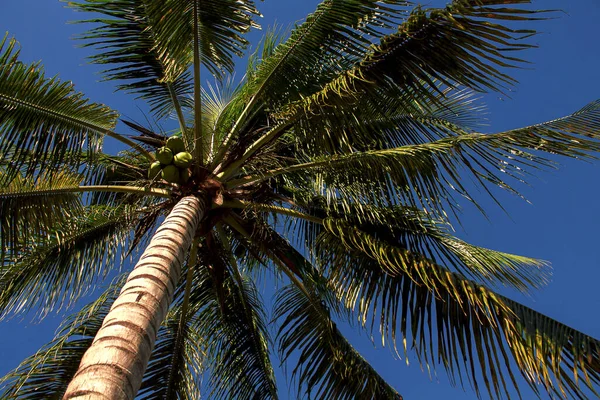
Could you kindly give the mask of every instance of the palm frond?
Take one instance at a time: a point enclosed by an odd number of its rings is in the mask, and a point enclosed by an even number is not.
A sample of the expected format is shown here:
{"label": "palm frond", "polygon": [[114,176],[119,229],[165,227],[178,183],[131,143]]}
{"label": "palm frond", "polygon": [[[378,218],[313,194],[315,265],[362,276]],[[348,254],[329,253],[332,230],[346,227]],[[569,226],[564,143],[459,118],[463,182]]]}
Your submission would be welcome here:
{"label": "palm frond", "polygon": [[[348,61],[358,54],[364,54],[369,47],[373,38],[383,30],[388,29],[395,25],[406,15],[407,1],[397,0],[360,0],[349,3],[342,0],[324,0],[304,23],[294,29],[288,39],[275,47],[271,52],[268,46],[266,56],[251,74],[242,97],[243,107],[231,128],[228,137],[238,135],[240,128],[252,123],[252,115],[264,107],[269,114],[292,101],[297,101],[319,90],[323,84],[330,81],[336,75],[352,66],[352,62]],[[251,130],[250,135],[245,133],[242,148],[237,150],[246,151],[248,141],[255,140],[260,131]],[[231,168],[236,169],[247,157],[234,161]],[[230,143],[226,139],[220,149],[223,154],[228,148]],[[250,146],[249,150],[254,151],[255,146]],[[262,139],[257,140],[262,145]]]}
{"label": "palm frond", "polygon": [[4,317],[36,308],[38,314],[43,315],[58,308],[70,305],[89,290],[97,282],[117,267],[114,264],[118,256],[123,256],[132,237],[131,232],[135,225],[140,212],[131,207],[114,208],[98,206],[88,206],[83,212],[41,236],[29,238],[28,248],[11,260],[4,268],[0,277],[0,315]]}
{"label": "palm frond", "polygon": [[[121,185],[145,187],[150,187],[147,172],[150,165],[147,159],[138,153],[131,151],[123,151],[115,155],[100,154],[95,160],[83,160],[86,163],[84,183],[88,185]],[[130,203],[134,197],[124,193],[96,192],[92,194],[90,201],[94,204],[103,204],[112,205],[117,204]]]}
{"label": "palm frond", "polygon": [[278,336],[280,357],[285,361],[293,357],[294,352],[299,351],[298,364],[293,371],[293,377],[297,379],[299,384],[298,397],[300,397],[303,389],[308,398],[337,399],[383,399],[398,400],[402,398],[395,389],[385,382],[374,369],[351,345],[344,337],[331,318],[330,310],[325,303],[310,301],[302,291],[292,285],[285,288],[278,293],[275,306],[275,318],[282,320]]}
{"label": "palm frond", "polygon": [[283,267],[302,278],[303,286],[291,285],[280,290],[277,295],[275,305],[275,320],[283,320],[278,332],[279,352],[283,362],[290,358],[294,359],[299,350],[298,363],[293,372],[293,376],[299,380],[298,397],[303,389],[308,397],[335,399],[343,398],[378,399],[402,399],[398,392],[382,379],[374,369],[360,355],[343,336],[332,319],[332,312],[339,318],[347,319],[349,315],[343,308],[318,271],[302,255],[274,230],[266,227],[262,228],[254,226],[252,230],[262,229],[263,233],[259,239],[255,234],[250,244],[274,262],[276,266]]}
{"label": "palm frond", "polygon": [[[343,134],[348,133],[336,128],[340,126],[350,126],[364,135],[369,133],[354,121],[358,109],[362,116],[369,115],[371,120],[378,120],[400,110],[405,114],[417,113],[440,98],[445,89],[466,87],[477,91],[498,90],[515,82],[502,69],[522,65],[523,60],[513,57],[514,51],[535,47],[522,41],[534,34],[534,30],[517,30],[501,24],[506,21],[529,21],[540,19],[539,12],[506,7],[507,2],[494,0],[457,0],[444,9],[423,10],[417,7],[395,33],[381,37],[380,44],[371,46],[363,57],[347,68],[343,68],[337,75],[296,101],[292,100],[288,92],[283,92],[291,102],[278,109],[274,116],[279,123],[270,132],[259,139],[261,146],[280,136],[294,126],[290,132],[304,139],[305,135],[313,135],[313,139],[324,136],[319,145],[331,152],[336,150],[339,143],[345,144]],[[507,4],[520,4],[521,0],[510,0]],[[251,152],[256,152],[255,148],[251,146]]]}
{"label": "palm frond", "polygon": [[[484,122],[484,106],[478,103],[475,92],[467,89],[457,90],[440,87],[440,91],[432,93],[430,97],[416,100],[409,92],[402,95],[411,104],[407,106],[389,103],[385,108],[380,105],[374,105],[366,98],[343,110],[336,108],[330,110],[323,108],[317,113],[298,120],[293,126],[293,141],[311,156],[346,153],[353,151],[373,150],[427,143],[447,137],[467,134],[481,129]],[[399,94],[395,99],[401,99]]]}
{"label": "palm frond", "polygon": [[371,238],[407,250],[412,253],[421,255],[438,264],[443,265],[476,281],[491,286],[499,285],[506,286],[525,292],[533,288],[540,288],[548,282],[549,269],[546,262],[531,258],[496,251],[470,244],[456,237],[451,233],[452,227],[447,221],[433,219],[431,215],[415,209],[400,206],[384,207],[376,207],[364,204],[355,204],[349,205],[341,203],[328,205],[317,201],[297,204],[311,215],[319,215],[316,219],[305,218],[301,220],[289,219],[284,225],[283,234],[287,237],[291,237],[301,245],[313,246],[319,234],[325,231],[333,232],[340,237],[344,237],[343,232],[354,232],[358,235],[365,234],[366,242]]}
{"label": "palm frond", "polygon": [[[51,180],[46,176],[40,176],[36,179],[23,177],[17,175],[7,184],[0,186],[0,264],[17,255],[33,236],[49,233],[54,226],[62,224],[78,215],[82,210],[81,200],[78,193],[63,191],[65,189],[78,187],[82,176],[66,172],[52,174]],[[4,171],[0,168],[0,182],[4,182]]]}
{"label": "palm frond", "polygon": [[348,308],[357,309],[363,324],[371,324],[371,330],[378,321],[383,341],[388,340],[395,346],[401,340],[406,355],[409,346],[415,351],[421,365],[434,368],[437,363],[443,365],[453,382],[458,378],[464,387],[463,375],[467,377],[477,394],[481,395],[481,378],[490,397],[497,398],[510,395],[508,388],[511,384],[519,392],[518,382],[513,374],[514,362],[535,393],[540,393],[540,384],[552,396],[585,398],[586,390],[597,391],[600,380],[600,342],[518,303],[496,294],[484,286],[469,280],[405,249],[348,230],[343,233],[326,231],[319,236],[315,253],[325,274],[335,287]]}
{"label": "palm frond", "polygon": [[100,328],[103,320],[117,296],[126,277],[124,275],[118,279],[92,303],[84,307],[78,312],[67,318],[62,324],[54,340],[25,360],[14,370],[10,372],[0,380],[0,394],[3,399],[20,400],[44,398],[50,400],[57,400],[61,399],[68,385],[80,364],[81,359],[91,344],[95,335]]}
{"label": "palm frond", "polygon": [[[377,149],[395,147],[431,142],[449,136],[455,136],[472,132],[481,129],[485,122],[485,106],[479,103],[475,92],[467,89],[457,90],[446,89],[442,92],[433,94],[434,100],[421,100],[422,108],[408,112],[403,108],[374,112],[360,108],[356,109],[356,120],[346,119],[347,125],[340,125],[336,129],[342,131],[347,131],[346,135],[353,137],[352,145],[356,149]],[[315,144],[314,138],[306,137],[310,141],[304,145]],[[324,151],[317,146],[314,146],[315,151]],[[310,123],[311,128],[315,121],[311,119]]]}
{"label": "palm frond", "polygon": [[187,65],[187,59],[178,59],[176,55],[164,50],[160,52],[157,48],[159,40],[154,29],[154,16],[150,13],[151,1],[124,0],[112,1],[100,1],[86,0],[82,2],[69,2],[69,6],[79,11],[98,13],[104,17],[84,20],[83,23],[92,23],[98,25],[78,37],[85,42],[83,46],[87,47],[91,46],[103,50],[88,59],[93,63],[103,65],[115,65],[103,72],[105,80],[116,80],[126,82],[118,84],[119,89],[138,94],[141,99],[147,100],[153,113],[159,118],[164,118],[175,110],[181,120],[185,111],[193,107],[189,96],[192,92],[191,75],[183,69],[179,74],[166,79],[167,64]]}
{"label": "palm frond", "polygon": [[205,137],[205,145],[208,150],[207,154],[212,162],[222,162],[221,156],[217,156],[218,146],[223,142],[228,130],[243,107],[241,103],[243,97],[241,94],[245,87],[243,83],[244,81],[236,83],[232,75],[227,79],[219,82],[215,85],[209,84],[207,89],[202,88],[202,108],[203,132],[206,132]]}
{"label": "palm frond", "polygon": [[295,114],[299,108],[307,115],[338,109],[338,113],[351,107],[359,100],[364,103],[367,99],[373,104],[372,109],[389,109],[390,105],[401,106],[408,112],[418,108],[421,101],[434,101],[440,85],[450,88],[462,86],[478,91],[496,90],[516,82],[500,69],[522,66],[523,60],[513,57],[515,51],[535,47],[522,40],[536,34],[534,30],[519,30],[501,24],[507,21],[519,22],[540,19],[539,12],[506,6],[520,4],[522,0],[456,0],[444,9],[423,10],[417,7],[396,32],[382,37],[379,44],[371,47],[369,52],[354,67],[342,72],[318,91],[295,104],[289,105],[288,113]]}
{"label": "palm frond", "polygon": [[[512,187],[510,181],[524,182],[529,173],[526,169],[551,168],[556,166],[552,156],[563,156],[575,158],[595,158],[592,153],[600,150],[600,101],[596,101],[567,117],[528,127],[487,135],[474,132],[447,137],[433,142],[379,150],[356,151],[346,154],[323,156],[306,163],[285,167],[266,173],[261,179],[292,172],[314,173],[322,191],[327,191],[332,198],[341,197],[359,202],[363,199],[375,204],[383,198],[389,204],[402,204],[428,209],[442,215],[444,206],[453,206],[455,202],[451,194],[457,193],[477,204],[476,200],[468,191],[463,183],[466,176],[460,172],[466,172],[494,198],[491,188],[497,186],[519,195],[518,191]],[[239,180],[240,183],[251,182],[252,178]]]}
{"label": "palm frond", "polygon": [[[193,59],[193,42],[198,39],[203,63],[214,76],[222,76],[224,71],[233,72],[233,56],[241,56],[248,43],[241,35],[250,29],[258,26],[253,20],[254,16],[260,15],[254,5],[254,1],[250,0],[203,0],[201,4],[196,5],[196,1],[169,0],[163,1],[147,0],[146,5],[151,23],[150,28],[154,36],[155,44],[154,48],[165,67],[165,80],[169,81],[178,76],[189,67]],[[199,31],[198,38],[194,38],[193,31],[193,11],[197,5],[199,11],[198,20]]]}
{"label": "palm frond", "polygon": [[12,179],[27,159],[26,177],[30,177],[46,166],[56,168],[63,164],[72,165],[77,164],[79,154],[85,151],[92,154],[100,150],[103,134],[109,134],[111,129],[115,126],[117,115],[106,106],[90,102],[80,93],[76,92],[71,82],[62,82],[57,78],[46,78],[42,66],[38,63],[27,65],[19,61],[19,52],[16,41],[6,35],[0,42],[0,154],[11,152],[11,172],[4,179]]}
{"label": "palm frond", "polygon": [[288,39],[277,46],[270,57],[263,59],[254,72],[252,84],[255,88],[251,93],[252,96],[264,97],[263,101],[272,109],[276,109],[290,101],[298,100],[313,93],[339,73],[348,69],[356,59],[360,59],[371,45],[373,39],[387,29],[391,29],[407,16],[409,2],[400,0],[362,0],[351,2],[340,0],[325,0],[320,3],[315,12],[309,15],[305,22],[295,28]]}
{"label": "palm frond", "polygon": [[195,317],[196,323],[207,343],[208,363],[211,375],[209,383],[211,390],[210,398],[227,399],[233,398],[246,399],[258,398],[277,399],[277,392],[267,346],[269,338],[258,293],[252,281],[244,278],[241,285],[232,277],[228,258],[210,257],[204,254],[205,261],[202,273],[208,276],[211,282],[210,289],[205,289],[205,295],[211,301]]}

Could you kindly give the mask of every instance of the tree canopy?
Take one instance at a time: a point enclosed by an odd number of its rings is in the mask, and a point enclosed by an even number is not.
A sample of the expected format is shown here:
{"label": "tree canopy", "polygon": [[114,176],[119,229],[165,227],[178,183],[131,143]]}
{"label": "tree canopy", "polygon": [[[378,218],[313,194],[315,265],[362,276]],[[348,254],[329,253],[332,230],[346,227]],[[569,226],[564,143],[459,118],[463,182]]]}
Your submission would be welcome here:
{"label": "tree canopy", "polygon": [[[542,261],[475,246],[456,237],[451,224],[461,222],[460,204],[480,206],[478,189],[493,200],[496,187],[518,195],[530,172],[551,167],[558,156],[592,160],[600,148],[600,102],[596,101],[565,117],[527,127],[488,134],[481,131],[482,113],[476,93],[502,91],[514,84],[509,68],[524,66],[521,51],[531,48],[534,22],[552,14],[527,8],[522,0],[455,0],[445,8],[429,9],[401,0],[326,0],[288,35],[268,30],[259,49],[250,56],[245,78],[237,85],[224,79],[248,44],[243,34],[257,25],[258,10],[252,1],[81,0],[68,6],[91,13],[92,28],[79,39],[98,52],[89,61],[105,66],[104,79],[117,81],[120,89],[148,102],[155,120],[176,119],[178,128],[167,133],[124,119],[129,134],[117,131],[118,112],[89,100],[69,82],[46,77],[41,63],[23,64],[16,41],[7,34],[0,44],[0,245],[0,316],[7,317],[34,309],[42,315],[66,308],[120,269],[120,261],[143,250],[164,218],[186,195],[205,199],[207,204],[182,270],[185,278],[171,282],[175,290],[137,396],[141,398],[197,398],[202,391],[212,398],[278,398],[273,365],[277,357],[288,364],[298,396],[332,399],[398,399],[402,389],[384,380],[348,341],[337,324],[348,324],[382,340],[390,349],[415,357],[425,369],[444,369],[454,383],[471,386],[478,395],[500,398],[528,383],[535,394],[582,398],[597,391],[600,378],[600,342],[496,291],[506,287],[526,293],[547,283],[548,265]],[[56,338],[3,379],[3,397],[20,398],[61,398],[124,283],[122,276],[92,303],[66,320]],[[147,175],[158,151],[172,135],[180,137],[193,158],[186,179],[170,181],[166,175]],[[270,311],[256,283],[266,275],[278,288]],[[219,90],[200,88],[201,66],[221,80]],[[105,136],[121,141],[128,149],[113,155],[102,150]]]}

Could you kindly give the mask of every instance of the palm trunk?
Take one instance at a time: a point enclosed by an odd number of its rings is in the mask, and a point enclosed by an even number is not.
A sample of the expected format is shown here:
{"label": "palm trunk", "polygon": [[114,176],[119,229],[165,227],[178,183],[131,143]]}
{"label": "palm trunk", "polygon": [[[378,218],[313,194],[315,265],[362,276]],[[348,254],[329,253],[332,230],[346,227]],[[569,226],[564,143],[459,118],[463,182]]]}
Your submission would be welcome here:
{"label": "palm trunk", "polygon": [[157,231],[132,272],[122,290],[105,319],[92,344],[82,358],[79,368],[67,389],[63,399],[90,399],[133,400],[141,385],[142,379],[155,343],[157,332],[168,310],[181,274],[181,267],[192,241],[198,225],[204,214],[208,203],[191,195],[182,199],[174,208]]}

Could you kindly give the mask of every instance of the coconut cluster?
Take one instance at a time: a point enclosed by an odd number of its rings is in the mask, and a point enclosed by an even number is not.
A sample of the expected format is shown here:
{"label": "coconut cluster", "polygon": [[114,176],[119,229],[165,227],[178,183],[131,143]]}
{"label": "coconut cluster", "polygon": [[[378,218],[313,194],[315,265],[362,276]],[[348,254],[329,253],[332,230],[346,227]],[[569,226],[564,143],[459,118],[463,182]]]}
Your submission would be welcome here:
{"label": "coconut cluster", "polygon": [[167,182],[177,184],[184,184],[190,179],[190,172],[189,168],[192,163],[192,156],[189,152],[185,151],[185,146],[182,137],[170,137],[167,141],[165,146],[158,149],[156,153],[156,159],[158,160],[151,164],[148,173],[149,179],[154,179],[159,176]]}

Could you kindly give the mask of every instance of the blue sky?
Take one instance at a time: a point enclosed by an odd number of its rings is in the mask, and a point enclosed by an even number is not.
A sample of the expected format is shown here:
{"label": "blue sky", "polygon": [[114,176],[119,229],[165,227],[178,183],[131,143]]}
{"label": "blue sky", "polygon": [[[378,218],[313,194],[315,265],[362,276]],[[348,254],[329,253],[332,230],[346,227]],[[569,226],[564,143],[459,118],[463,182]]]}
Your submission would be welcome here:
{"label": "blue sky", "polygon": [[[531,179],[532,187],[519,187],[532,204],[505,193],[499,196],[508,215],[488,202],[488,220],[469,207],[464,208],[463,227],[458,233],[462,238],[475,244],[507,252],[550,260],[554,268],[552,283],[529,297],[510,295],[532,307],[596,338],[600,338],[598,282],[600,278],[600,258],[598,230],[600,219],[598,208],[600,162],[590,163],[560,159],[561,167],[556,171],[538,171],[536,179]],[[543,33],[532,40],[541,48],[528,51],[525,57],[532,62],[529,69],[513,71],[519,82],[509,97],[496,94],[485,95],[484,100],[489,106],[490,132],[537,123],[563,116],[600,97],[598,74],[600,63],[600,47],[597,41],[597,23],[600,19],[600,3],[596,0],[559,1],[559,0],[534,1],[535,8],[562,9],[555,19],[536,23],[535,27]],[[75,42],[69,38],[84,28],[66,22],[85,16],[74,13],[55,0],[0,0],[0,32],[8,31],[21,42],[23,62],[42,60],[48,75],[60,74],[62,79],[71,81],[93,101],[105,103],[129,118],[143,121],[144,106],[123,93],[115,93],[111,84],[99,83],[98,68],[87,64],[84,59],[90,50],[75,48]],[[365,335],[354,335],[350,337],[360,350],[368,350],[366,355],[378,371],[402,393],[405,399],[428,399],[443,395],[447,399],[470,399],[475,397],[471,392],[449,386],[443,369],[431,380],[413,361],[408,369],[404,361],[394,360],[389,351],[384,349],[374,352]],[[41,323],[31,323],[29,316],[0,323],[0,375],[17,366],[20,360],[34,352],[52,337],[61,315],[50,317]],[[265,16],[261,22],[265,28],[276,21],[285,26],[299,21],[315,8],[317,0],[267,0],[258,5]],[[252,42],[257,44],[262,32],[254,32],[249,36]],[[433,0],[425,5],[442,5],[443,1]]]}

